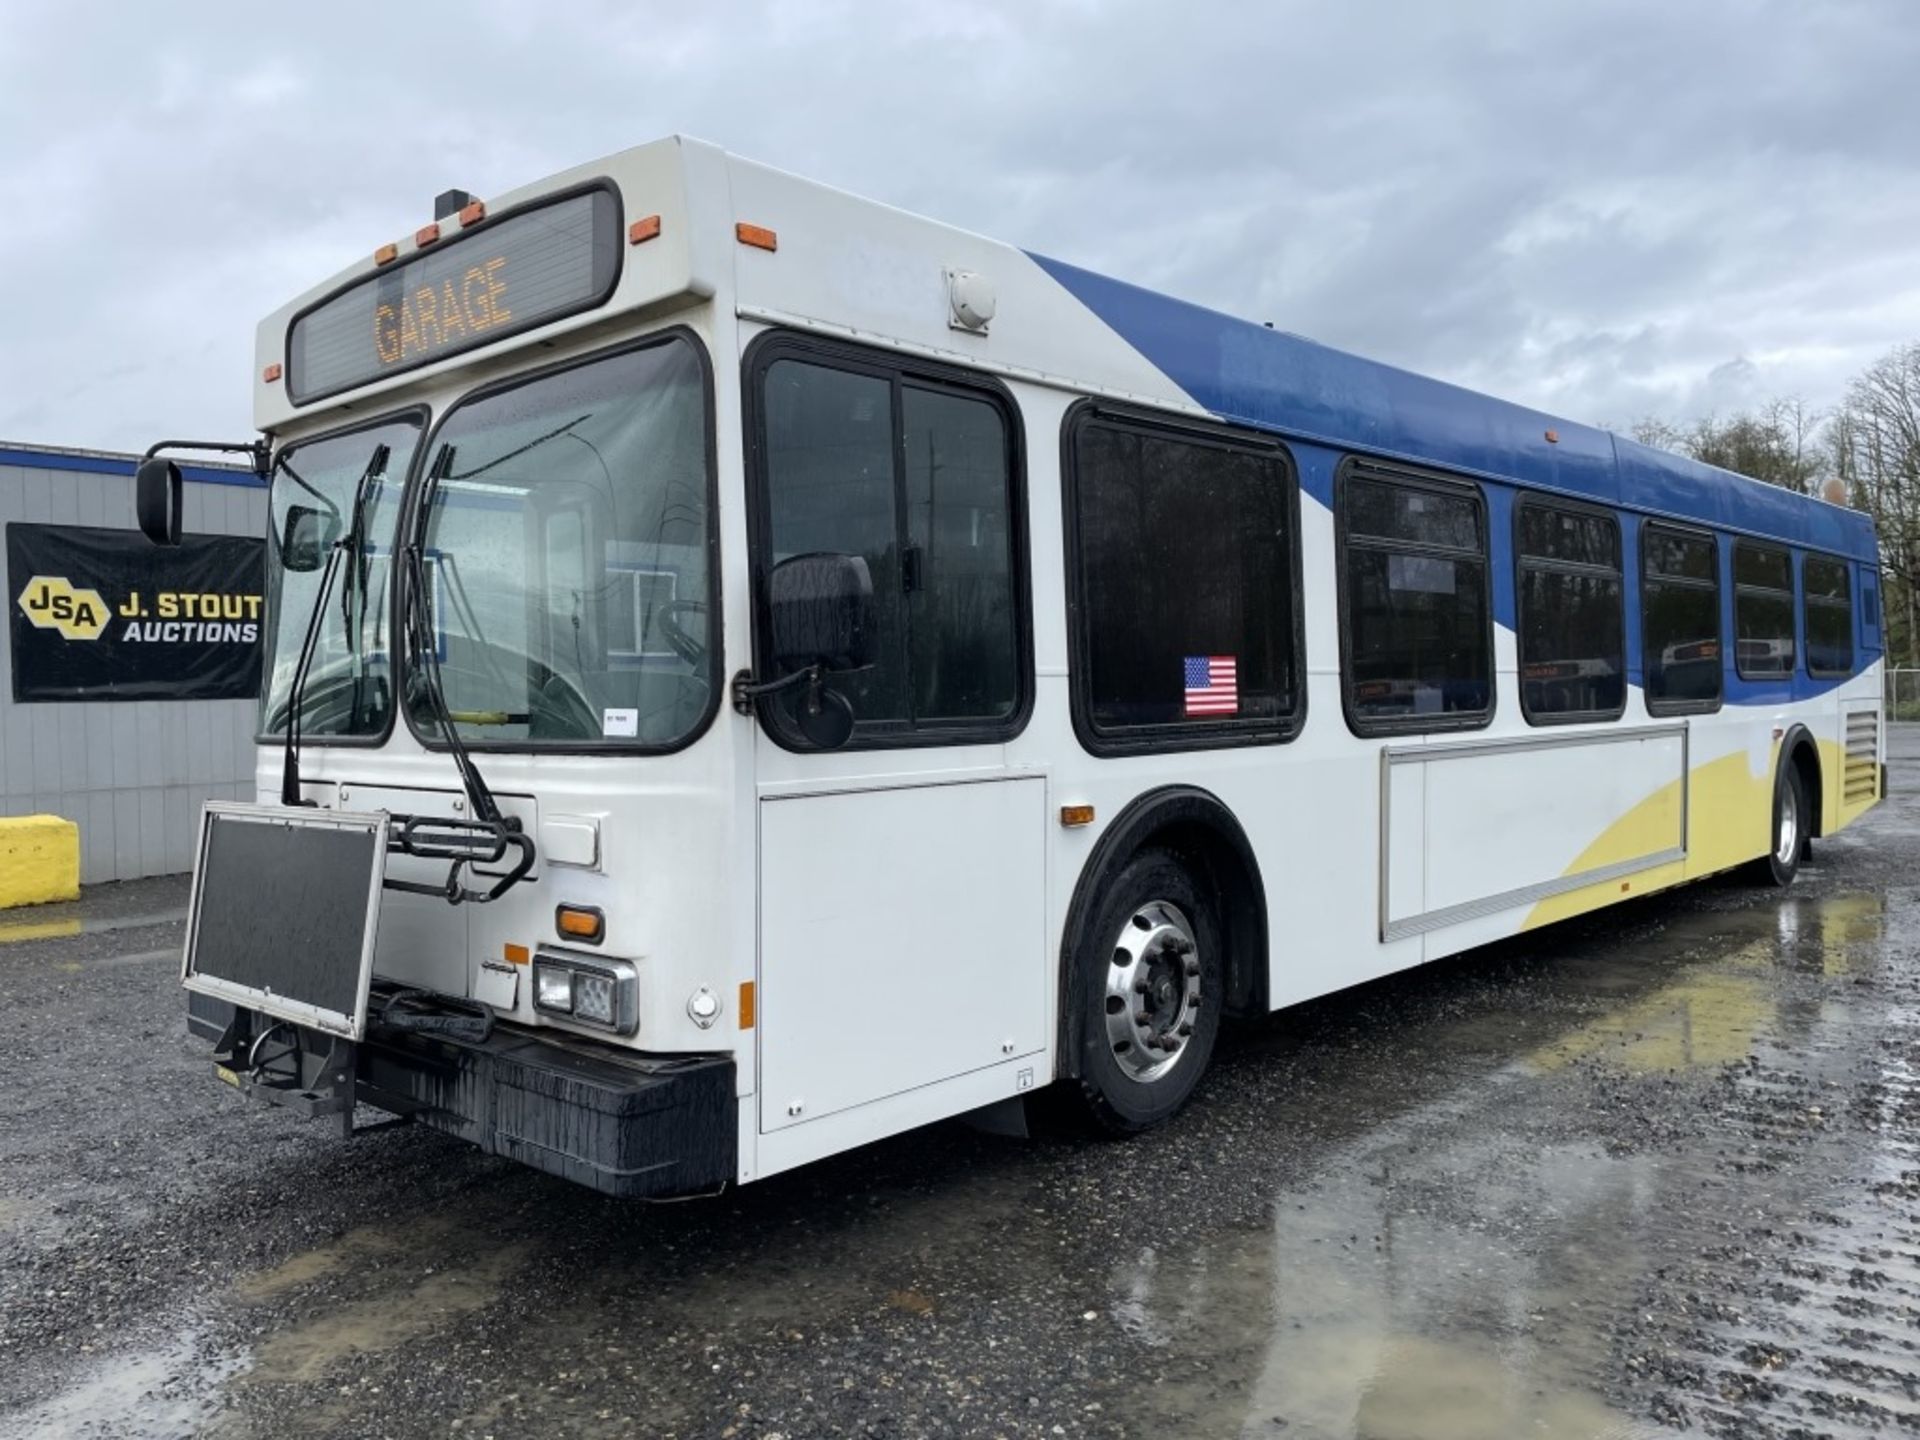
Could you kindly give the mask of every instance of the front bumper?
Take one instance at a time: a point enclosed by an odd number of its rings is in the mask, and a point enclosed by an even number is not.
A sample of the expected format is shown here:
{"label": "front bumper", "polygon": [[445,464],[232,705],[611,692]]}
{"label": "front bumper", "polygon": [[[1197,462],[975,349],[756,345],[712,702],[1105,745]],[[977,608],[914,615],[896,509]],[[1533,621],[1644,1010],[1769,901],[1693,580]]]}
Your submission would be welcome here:
{"label": "front bumper", "polygon": [[[600,1053],[499,1026],[482,1042],[398,1033],[375,1025],[355,1051],[355,1100],[471,1142],[487,1153],[498,1154],[610,1195],[635,1198],[672,1198],[715,1191],[737,1175],[735,1064],[725,1057]],[[218,1040],[233,1013],[223,1002],[189,994],[189,1030],[202,1038]]]}

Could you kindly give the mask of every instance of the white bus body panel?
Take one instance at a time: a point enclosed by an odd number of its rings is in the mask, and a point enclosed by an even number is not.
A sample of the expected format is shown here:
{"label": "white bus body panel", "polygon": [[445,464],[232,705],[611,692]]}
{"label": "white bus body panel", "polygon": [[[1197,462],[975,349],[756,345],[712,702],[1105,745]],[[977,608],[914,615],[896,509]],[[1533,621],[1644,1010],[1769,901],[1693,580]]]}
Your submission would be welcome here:
{"label": "white bus body panel", "polygon": [[1046,784],[1036,777],[761,799],[760,809],[761,1130],[780,1130],[1042,1051],[1047,1037],[1044,822]]}
{"label": "white bus body panel", "polygon": [[[1519,738],[1388,745],[1383,748],[1381,939],[1390,940],[1443,928],[1462,920],[1530,906],[1541,899],[1680,859],[1686,854],[1687,725],[1681,724],[1541,733]],[[1647,803],[1655,804],[1629,853],[1583,865],[1582,853],[1624,815]]]}

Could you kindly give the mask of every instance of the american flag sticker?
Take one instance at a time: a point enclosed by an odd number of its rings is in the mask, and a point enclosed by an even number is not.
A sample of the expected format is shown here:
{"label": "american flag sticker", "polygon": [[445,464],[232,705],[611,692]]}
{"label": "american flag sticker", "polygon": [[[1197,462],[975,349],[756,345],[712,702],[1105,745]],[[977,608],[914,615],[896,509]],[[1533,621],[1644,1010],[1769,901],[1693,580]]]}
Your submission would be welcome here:
{"label": "american flag sticker", "polygon": [[1237,663],[1234,656],[1190,656],[1183,659],[1185,694],[1185,716],[1189,718],[1238,714]]}

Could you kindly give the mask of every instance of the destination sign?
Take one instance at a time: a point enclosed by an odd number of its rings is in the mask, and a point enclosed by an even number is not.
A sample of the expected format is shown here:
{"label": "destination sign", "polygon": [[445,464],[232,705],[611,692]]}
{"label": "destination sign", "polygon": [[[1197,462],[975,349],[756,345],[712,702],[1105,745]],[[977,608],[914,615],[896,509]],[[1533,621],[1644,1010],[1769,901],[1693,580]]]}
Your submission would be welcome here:
{"label": "destination sign", "polygon": [[609,190],[597,188],[517,213],[441,242],[383,270],[295,318],[289,334],[286,374],[290,397],[298,404],[410,369],[603,302],[611,292],[620,260],[618,202]]}

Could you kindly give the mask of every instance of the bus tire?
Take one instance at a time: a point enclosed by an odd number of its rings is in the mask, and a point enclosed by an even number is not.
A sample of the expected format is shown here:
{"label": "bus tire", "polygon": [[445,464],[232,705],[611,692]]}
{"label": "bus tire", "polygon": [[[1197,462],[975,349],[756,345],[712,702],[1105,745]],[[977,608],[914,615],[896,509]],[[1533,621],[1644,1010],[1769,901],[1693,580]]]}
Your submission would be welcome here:
{"label": "bus tire", "polygon": [[1151,847],[1135,855],[1104,889],[1075,953],[1083,971],[1079,1092],[1095,1129],[1110,1135],[1133,1135],[1169,1119],[1188,1101],[1209,1062],[1223,1015],[1225,969],[1222,936],[1212,897],[1173,853]]}
{"label": "bus tire", "polygon": [[1811,820],[1809,800],[1799,766],[1784,753],[1778,765],[1767,853],[1753,864],[1751,873],[1754,880],[1765,886],[1780,888],[1791,884],[1807,851]]}

